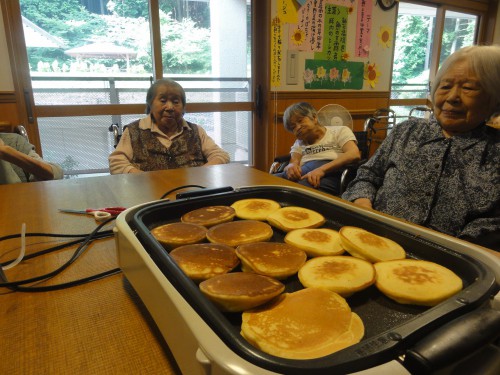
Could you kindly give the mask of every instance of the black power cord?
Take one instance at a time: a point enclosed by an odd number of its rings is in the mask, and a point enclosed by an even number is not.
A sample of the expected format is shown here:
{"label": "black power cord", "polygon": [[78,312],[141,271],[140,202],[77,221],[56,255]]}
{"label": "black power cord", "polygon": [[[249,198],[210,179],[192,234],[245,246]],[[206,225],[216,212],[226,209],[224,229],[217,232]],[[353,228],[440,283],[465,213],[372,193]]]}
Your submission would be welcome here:
{"label": "black power cord", "polygon": [[[80,239],[74,240],[25,256],[22,260],[30,259],[80,243],[80,244],[69,260],[53,271],[46,274],[19,281],[8,281],[6,276],[1,267],[0,268],[0,288],[7,288],[13,291],[26,292],[38,292],[58,290],[80,285],[122,272],[117,268],[95,275],[65,283],[47,286],[23,286],[30,283],[46,281],[62,272],[78,259],[94,240],[108,238],[114,236],[111,230],[101,232],[101,230],[106,224],[115,219],[115,216],[101,223],[89,234],[79,234],[73,235],[59,234],[29,233],[25,235],[30,237],[37,236],[62,237],[81,237]],[[20,234],[1,237],[0,241],[20,237]],[[5,266],[3,262],[0,266]]]}

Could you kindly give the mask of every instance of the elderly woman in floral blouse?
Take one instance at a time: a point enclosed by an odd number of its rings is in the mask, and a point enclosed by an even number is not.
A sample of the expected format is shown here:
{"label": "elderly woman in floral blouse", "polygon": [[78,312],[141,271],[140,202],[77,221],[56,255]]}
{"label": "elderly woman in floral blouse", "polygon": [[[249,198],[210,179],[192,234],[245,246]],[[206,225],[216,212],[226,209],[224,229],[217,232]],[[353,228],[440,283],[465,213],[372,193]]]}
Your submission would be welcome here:
{"label": "elderly woman in floral blouse", "polygon": [[458,50],[445,61],[434,80],[431,90],[434,114],[430,119],[409,119],[396,126],[370,160],[360,168],[356,177],[342,197],[359,205],[381,211],[465,240],[500,250],[500,143],[499,130],[486,125],[486,121],[500,108],[500,46],[472,46]]}

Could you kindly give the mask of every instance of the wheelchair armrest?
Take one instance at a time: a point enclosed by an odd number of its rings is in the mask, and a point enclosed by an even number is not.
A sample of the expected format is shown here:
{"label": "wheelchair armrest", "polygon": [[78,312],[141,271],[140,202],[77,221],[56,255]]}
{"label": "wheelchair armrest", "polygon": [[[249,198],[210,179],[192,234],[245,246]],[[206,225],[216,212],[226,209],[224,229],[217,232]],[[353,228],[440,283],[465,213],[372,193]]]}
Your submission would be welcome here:
{"label": "wheelchair armrest", "polygon": [[356,176],[358,168],[368,160],[366,159],[362,159],[357,162],[346,165],[343,170],[341,174],[340,185],[340,196],[346,190],[348,185]]}
{"label": "wheelchair armrest", "polygon": [[291,158],[291,154],[276,156],[271,166],[270,169],[269,173],[274,174],[283,172],[284,169],[289,162]]}

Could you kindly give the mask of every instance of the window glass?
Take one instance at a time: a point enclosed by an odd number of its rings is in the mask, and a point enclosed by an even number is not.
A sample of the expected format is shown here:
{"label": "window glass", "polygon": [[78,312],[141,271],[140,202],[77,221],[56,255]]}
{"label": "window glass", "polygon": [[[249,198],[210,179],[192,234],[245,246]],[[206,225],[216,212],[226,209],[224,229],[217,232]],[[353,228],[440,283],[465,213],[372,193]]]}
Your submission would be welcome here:
{"label": "window glass", "polygon": [[397,25],[391,94],[391,99],[405,99],[426,98],[428,91],[430,62],[436,22],[436,8],[400,2],[398,10]]}
{"label": "window glass", "polygon": [[[144,115],[101,115],[108,105],[145,104],[146,93],[153,79],[152,45],[161,46],[161,51],[156,52],[161,58],[164,76],[175,79],[185,88],[187,100],[187,119],[205,128],[218,144],[230,153],[231,161],[247,163],[251,160],[251,144],[252,114],[246,106],[238,112],[225,112],[189,113],[189,103],[252,103],[251,72],[251,0],[159,0],[160,42],[152,43],[148,0],[44,0],[20,0],[22,19],[36,111],[36,106],[44,106],[44,117],[37,118],[44,159],[62,164],[69,176],[80,176],[108,171],[108,154],[113,151],[113,136],[108,130],[111,124],[117,124],[121,128]],[[89,116],[59,117],[57,112],[60,105],[84,105],[89,107]],[[100,106],[98,115],[92,116],[92,106]],[[116,107],[109,111],[116,114]]]}
{"label": "window glass", "polygon": [[107,104],[140,103],[144,101],[144,89],[148,87],[152,71],[150,31],[147,1],[119,2],[103,1],[99,3],[87,1],[83,6],[79,0],[46,0],[42,3],[30,0],[20,0],[23,26],[34,93],[35,105]]}
{"label": "window glass", "polygon": [[445,19],[440,56],[440,66],[447,57],[457,50],[463,47],[469,46],[474,44],[476,34],[476,30],[478,22],[478,16],[469,14],[450,11],[445,11]]}

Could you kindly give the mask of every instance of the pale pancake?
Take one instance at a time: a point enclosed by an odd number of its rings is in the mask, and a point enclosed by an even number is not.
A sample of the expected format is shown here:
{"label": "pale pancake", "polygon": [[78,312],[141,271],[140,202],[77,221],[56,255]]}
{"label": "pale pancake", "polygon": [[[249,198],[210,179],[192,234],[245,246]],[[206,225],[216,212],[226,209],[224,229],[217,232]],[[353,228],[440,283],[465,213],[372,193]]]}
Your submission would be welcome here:
{"label": "pale pancake", "polygon": [[207,228],[198,224],[182,223],[171,223],[156,227],[151,230],[151,234],[164,246],[168,246],[173,248],[178,246],[197,243],[204,241],[206,237]]}
{"label": "pale pancake", "polygon": [[361,228],[349,226],[344,226],[339,231],[342,245],[347,252],[356,257],[367,260],[373,263],[406,258],[406,252],[400,245],[391,239],[374,234]]}
{"label": "pale pancake", "polygon": [[284,239],[286,243],[293,245],[305,251],[309,257],[336,255],[340,255],[345,251],[341,244],[340,235],[338,231],[327,228],[312,228],[310,229],[296,229],[288,232]]}
{"label": "pale pancake", "polygon": [[306,208],[295,206],[290,206],[286,207],[283,207],[273,212],[267,217],[267,221],[273,226],[286,232],[296,229],[307,228],[316,228],[324,224],[326,220],[324,216],[317,212]]}
{"label": "pale pancake", "polygon": [[463,287],[462,280],[452,271],[436,263],[428,261],[411,259],[406,259],[378,263],[374,264],[376,272],[376,287],[383,293],[390,298],[402,304],[411,304],[429,306],[434,306],[447,299],[460,291]]}
{"label": "pale pancake", "polygon": [[363,324],[359,317],[353,314],[345,299],[334,292],[319,288],[307,288],[291,293],[281,295],[277,301],[243,313],[241,333],[246,340],[259,349],[269,354],[283,358],[296,359],[309,359],[323,357],[360,341],[364,333]]}
{"label": "pale pancake", "polygon": [[218,206],[210,206],[204,207],[188,212],[181,216],[181,221],[187,223],[192,223],[202,225],[208,228],[214,225],[226,222],[232,221],[235,216],[235,210],[229,206],[220,205]]}
{"label": "pale pancake", "polygon": [[285,287],[282,283],[273,278],[252,273],[240,272],[234,272],[216,276],[201,282],[199,286],[202,293],[216,305],[221,311],[234,312],[238,312],[250,309],[258,306],[269,301],[283,292]]}
{"label": "pale pancake", "polygon": [[257,198],[251,198],[249,199],[243,199],[235,202],[230,206],[235,209],[236,215],[240,219],[265,221],[268,216],[273,212],[280,208],[281,208],[280,204],[274,200]]}
{"label": "pale pancake", "polygon": [[370,262],[357,258],[349,256],[326,256],[309,259],[301,268],[298,273],[299,280],[304,287],[311,287],[326,288],[339,294],[344,297],[347,297],[358,291],[365,289],[375,282],[375,270],[373,266]]}
{"label": "pale pancake", "polygon": [[235,248],[222,244],[203,243],[203,244],[184,245],[173,250],[169,253],[170,257],[174,260],[187,276],[196,282],[202,281],[214,276],[226,273],[232,270],[239,265],[239,258],[235,255]]}
{"label": "pale pancake", "polygon": [[299,269],[303,266],[307,258],[306,253],[302,250],[288,244],[272,242],[259,242],[257,243],[244,244],[237,247],[236,254],[241,261],[242,265],[242,270],[248,272],[253,272],[264,275],[273,277],[279,279],[284,279],[297,273]]}
{"label": "pale pancake", "polygon": [[273,235],[273,230],[269,224],[260,221],[250,220],[240,220],[221,224],[211,227],[207,232],[207,239],[213,243],[222,243],[234,247],[248,243],[264,241],[268,241]]}

